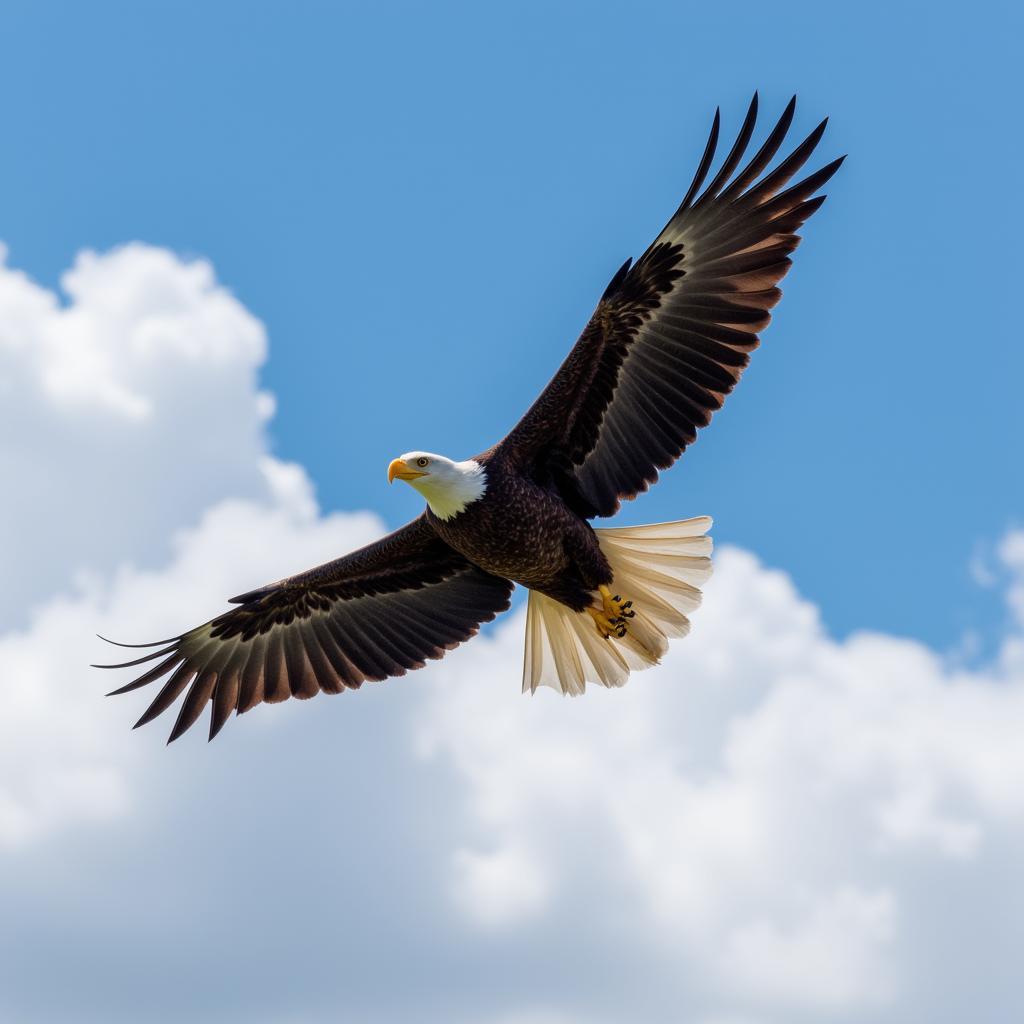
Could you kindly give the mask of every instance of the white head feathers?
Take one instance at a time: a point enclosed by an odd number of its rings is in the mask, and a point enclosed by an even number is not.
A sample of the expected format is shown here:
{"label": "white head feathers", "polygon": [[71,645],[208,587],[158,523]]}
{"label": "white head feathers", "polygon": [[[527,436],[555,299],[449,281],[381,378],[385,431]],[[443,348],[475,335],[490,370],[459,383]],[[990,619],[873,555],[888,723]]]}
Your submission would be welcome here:
{"label": "white head feathers", "polygon": [[464,511],[467,506],[484,495],[487,484],[486,469],[473,459],[455,462],[443,456],[426,452],[415,451],[406,453],[391,463],[388,473],[389,480],[402,479],[422,494],[431,510],[439,519],[448,520]]}

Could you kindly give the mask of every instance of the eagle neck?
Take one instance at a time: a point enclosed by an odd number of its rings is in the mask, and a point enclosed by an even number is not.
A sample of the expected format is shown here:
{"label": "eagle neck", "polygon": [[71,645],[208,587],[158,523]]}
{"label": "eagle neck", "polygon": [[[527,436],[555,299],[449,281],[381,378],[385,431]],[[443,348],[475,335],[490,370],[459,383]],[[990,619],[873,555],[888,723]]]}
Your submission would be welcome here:
{"label": "eagle neck", "polygon": [[471,459],[453,464],[454,472],[443,479],[418,481],[418,488],[426,500],[431,512],[440,520],[446,522],[463,512],[469,505],[483,497],[487,487],[487,475],[485,467],[475,460]]}

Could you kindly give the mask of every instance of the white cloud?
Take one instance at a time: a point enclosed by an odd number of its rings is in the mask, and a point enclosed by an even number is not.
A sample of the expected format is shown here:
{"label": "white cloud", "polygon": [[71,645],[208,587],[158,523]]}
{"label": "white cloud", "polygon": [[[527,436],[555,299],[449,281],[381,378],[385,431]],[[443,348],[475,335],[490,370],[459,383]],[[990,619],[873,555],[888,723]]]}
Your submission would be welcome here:
{"label": "white cloud", "polygon": [[[718,557],[718,569],[690,638],[673,649],[663,669],[631,680],[628,694],[600,692],[576,703],[541,697],[512,706],[500,699],[517,675],[518,624],[448,673],[450,686],[432,693],[430,713],[421,725],[420,749],[426,756],[450,759],[467,790],[468,829],[487,836],[489,858],[506,849],[546,871],[548,900],[528,907],[540,929],[568,914],[585,931],[603,916],[599,898],[633,907],[632,921],[654,946],[665,944],[703,977],[705,995],[744,1012],[903,1008],[905,1020],[922,997],[896,969],[912,935],[957,931],[966,957],[980,920],[949,920],[943,903],[907,884],[908,864],[953,886],[965,877],[986,876],[995,889],[1014,885],[1005,852],[1024,846],[1024,678],[999,671],[965,672],[916,642],[872,633],[835,643],[783,575],[765,570],[747,553],[727,549]],[[475,876],[460,902],[469,909],[506,898],[502,876]],[[455,883],[465,882],[463,849],[452,859]],[[576,891],[581,870],[590,881],[567,907],[564,894]]]}
{"label": "white cloud", "polygon": [[486,927],[514,924],[532,917],[546,904],[548,897],[545,866],[532,859],[526,849],[507,847],[499,850],[486,852],[463,848],[457,849],[454,854],[455,877],[454,896],[469,917]]}
{"label": "white cloud", "polygon": [[0,577],[20,583],[0,592],[0,615],[7,624],[24,624],[30,605],[66,585],[70,571],[109,571],[121,558],[152,564],[167,556],[170,533],[224,496],[266,498],[266,487],[258,463],[266,448],[262,425],[272,406],[256,387],[256,371],[266,356],[264,327],[216,281],[206,261],[183,262],[164,250],[133,244],[102,255],[84,252],[61,280],[68,303],[0,262],[0,438],[0,475],[9,498],[0,504],[0,536],[16,539],[0,546]]}
{"label": "white cloud", "polygon": [[[111,819],[127,812],[143,786],[139,777],[146,768],[126,729],[154,695],[148,691],[114,703],[100,701],[101,685],[110,690],[125,679],[86,668],[90,661],[124,662],[139,653],[103,646],[94,634],[149,640],[178,632],[223,610],[225,593],[277,578],[368,542],[383,531],[379,521],[369,513],[320,517],[306,479],[297,468],[266,460],[269,501],[228,499],[208,509],[197,526],[176,534],[171,562],[155,571],[122,565],[108,582],[97,578],[74,594],[54,599],[36,612],[28,630],[0,636],[0,662],[8,671],[0,724],[0,848],[19,845],[79,820]],[[151,758],[160,744],[151,735],[148,753]]]}
{"label": "white cloud", "polygon": [[729,937],[724,954],[731,971],[721,980],[734,984],[754,997],[842,1008],[888,997],[887,965],[877,962],[877,948],[891,942],[894,928],[893,896],[888,892],[869,893],[852,887],[846,887],[811,901],[804,914],[788,928],[774,919],[756,920],[736,928]]}
{"label": "white cloud", "polygon": [[769,1024],[806,1020],[904,1022],[1017,1019],[1024,1012],[1016,978],[1024,915],[1013,901],[1024,840],[1024,534],[1010,533],[997,552],[1016,618],[993,665],[969,670],[914,641],[876,633],[834,641],[786,576],[739,550],[724,550],[690,638],[674,646],[663,668],[577,700],[518,696],[523,622],[518,615],[430,669],[355,694],[255,710],[207,748],[199,728],[168,750],[159,725],[129,733],[147,695],[101,700],[115,678],[83,669],[104,652],[93,632],[144,640],[184,628],[222,609],[224,596],[334,556],[382,529],[372,514],[320,516],[306,473],[269,457],[262,422],[273,406],[255,379],[264,351],[262,327],[215,283],[209,266],[135,246],[79,260],[65,279],[68,307],[12,270],[0,270],[0,388],[7,388],[0,466],[21,481],[33,507],[4,508],[4,527],[20,540],[0,567],[21,584],[14,628],[0,636],[0,892],[7,928],[0,931],[0,1018],[30,1021],[140,1020],[254,1021],[349,1020],[596,1024],[626,1020]]}

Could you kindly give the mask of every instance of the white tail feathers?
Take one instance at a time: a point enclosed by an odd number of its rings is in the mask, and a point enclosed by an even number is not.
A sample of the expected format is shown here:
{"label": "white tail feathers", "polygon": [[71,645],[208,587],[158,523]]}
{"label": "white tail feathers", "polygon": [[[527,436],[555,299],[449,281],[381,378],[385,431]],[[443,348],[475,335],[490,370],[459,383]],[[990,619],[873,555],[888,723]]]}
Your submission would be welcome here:
{"label": "white tail feathers", "polygon": [[[631,603],[636,616],[629,620],[625,638],[601,638],[590,615],[576,612],[556,601],[532,590],[528,596],[523,691],[535,692],[538,686],[549,686],[571,696],[582,694],[588,681],[606,686],[623,686],[631,673],[657,664],[667,649],[669,638],[684,637],[689,631],[688,614],[700,605],[700,586],[711,576],[711,518],[706,516],[675,522],[634,527],[595,530],[601,549],[613,570],[613,591]],[[595,594],[595,606],[600,607],[600,598]]]}

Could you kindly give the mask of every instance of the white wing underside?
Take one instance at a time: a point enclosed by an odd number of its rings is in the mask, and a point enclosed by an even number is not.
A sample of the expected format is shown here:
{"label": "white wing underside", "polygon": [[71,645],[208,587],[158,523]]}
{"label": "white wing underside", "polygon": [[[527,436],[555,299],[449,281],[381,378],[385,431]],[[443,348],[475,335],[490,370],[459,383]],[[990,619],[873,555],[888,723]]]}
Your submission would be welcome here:
{"label": "white wing underside", "polygon": [[[629,620],[628,634],[622,639],[602,639],[590,614],[576,612],[547,596],[531,591],[528,599],[523,683],[523,692],[535,692],[538,686],[548,686],[568,695],[583,694],[587,681],[608,687],[625,685],[631,672],[657,665],[667,649],[669,639],[687,636],[690,626],[688,616],[701,602],[700,586],[711,576],[711,517],[703,516],[675,522],[613,529],[598,529],[594,532],[614,574],[613,592],[633,602],[635,617]],[[595,607],[601,607],[600,597],[595,593]]]}

